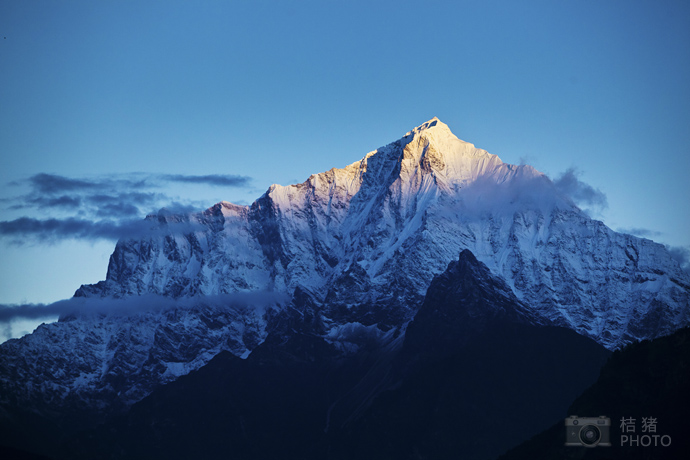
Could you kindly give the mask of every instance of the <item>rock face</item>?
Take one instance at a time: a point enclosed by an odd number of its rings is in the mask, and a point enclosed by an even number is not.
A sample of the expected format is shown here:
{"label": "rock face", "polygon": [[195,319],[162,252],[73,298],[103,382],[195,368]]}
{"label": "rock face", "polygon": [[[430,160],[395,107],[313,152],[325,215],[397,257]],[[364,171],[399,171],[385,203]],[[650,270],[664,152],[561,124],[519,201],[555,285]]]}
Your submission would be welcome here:
{"label": "rock face", "polygon": [[66,415],[91,409],[108,412],[122,410],[147,395],[156,385],[168,382],[202,366],[223,349],[244,357],[265,338],[265,319],[254,312],[238,309],[199,308],[195,309],[171,309],[164,312],[72,320],[41,326],[33,333],[21,339],[7,341],[0,349],[0,397],[2,403],[53,407]]}
{"label": "rock face", "polygon": [[405,353],[411,355],[421,354],[427,359],[450,353],[449,350],[459,348],[477,336],[485,333],[487,328],[495,327],[500,322],[536,325],[545,324],[544,320],[532,312],[526,304],[520,302],[504,280],[491,274],[486,265],[479,262],[469,250],[462,250],[458,260],[452,261],[444,272],[433,279],[421,308],[407,328],[404,345]]}
{"label": "rock face", "polygon": [[[365,346],[399,346],[407,325],[421,305],[430,282],[467,248],[499,278],[529,313],[530,321],[568,327],[612,349],[631,341],[664,335],[690,322],[690,278],[661,244],[616,232],[589,217],[558,192],[549,179],[530,166],[505,164],[497,157],[456,138],[442,122],[434,118],[397,141],[369,153],[358,163],[311,176],[303,183],[284,187],[275,184],[249,207],[222,202],[201,213],[186,215],[159,214],[147,217],[155,229],[149,238],[119,241],[111,257],[106,280],[79,288],[74,296],[92,300],[102,298],[138,299],[147,295],[198,300],[200,308],[135,315],[134,319],[111,315],[94,318],[76,317],[43,327],[30,336],[0,346],[0,399],[15,398],[16,402],[48,398],[55,403],[75,397],[88,405],[114,398],[125,406],[147,394],[155,387],[201,366],[222,349],[244,357],[273,330],[289,335],[295,324],[308,321],[311,332],[324,338],[342,353],[353,353]],[[279,293],[293,299],[254,309],[205,309],[204,298],[236,293]],[[113,396],[100,399],[101,391]]]}
{"label": "rock face", "polygon": [[531,314],[501,278],[497,278],[466,249],[442,274],[434,278],[421,307],[407,331],[402,348],[384,350],[379,348],[345,357],[315,331],[304,304],[306,322],[279,321],[288,328],[276,328],[244,361],[225,351],[218,354],[205,366],[153,391],[150,395],[132,406],[128,413],[62,442],[62,448],[46,452],[61,458],[187,459],[191,457],[266,459],[285,458],[316,459],[382,459],[453,458],[459,455],[469,460],[489,460],[561,417],[569,402],[595,380],[610,351],[567,328],[531,324]]}

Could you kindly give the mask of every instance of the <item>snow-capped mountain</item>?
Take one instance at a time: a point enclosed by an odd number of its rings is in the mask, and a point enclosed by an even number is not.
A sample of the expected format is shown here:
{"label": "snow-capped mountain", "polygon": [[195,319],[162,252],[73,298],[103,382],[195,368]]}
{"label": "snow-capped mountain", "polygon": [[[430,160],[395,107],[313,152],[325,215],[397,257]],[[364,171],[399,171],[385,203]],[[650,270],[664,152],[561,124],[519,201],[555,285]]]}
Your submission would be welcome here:
{"label": "snow-capped mountain", "polygon": [[612,231],[601,222],[591,219],[566,197],[562,197],[548,178],[529,166],[504,164],[499,158],[455,137],[446,125],[435,118],[407,133],[402,139],[367,154],[361,161],[309,177],[301,184],[286,186],[274,185],[251,206],[243,207],[222,202],[199,214],[184,216],[149,216],[165,226],[180,220],[195,224],[198,231],[118,243],[104,282],[79,288],[77,296],[129,296],[152,293],[175,297],[262,290],[290,293],[299,285],[325,306],[324,315],[338,327],[351,321],[385,330],[405,324],[416,311],[433,276],[439,273],[464,249],[469,249],[494,272],[504,277],[519,298],[553,323],[569,326],[611,348],[628,341],[669,332],[688,321],[690,279],[661,244]]}
{"label": "snow-capped mountain", "polygon": [[[110,260],[106,280],[79,288],[75,297],[138,299],[147,294],[179,299],[198,299],[199,307],[143,313],[123,320],[122,316],[70,317],[0,346],[0,399],[11,393],[16,400],[66,401],[75,397],[87,405],[114,400],[126,405],[148,393],[154,387],[201,366],[222,349],[244,357],[275,328],[291,333],[286,325],[309,321],[310,332],[323,337],[345,354],[371,343],[399,344],[406,325],[420,308],[429,283],[467,248],[495,274],[500,277],[539,322],[567,326],[610,348],[635,340],[664,335],[690,322],[690,278],[661,244],[615,232],[582,212],[543,175],[530,166],[504,164],[498,157],[456,138],[445,124],[434,118],[392,143],[367,154],[360,162],[311,176],[304,183],[287,186],[274,185],[249,207],[222,202],[203,212],[189,215],[158,214],[147,217],[157,229],[150,238],[119,241]],[[274,302],[260,309],[206,308],[204,298],[247,292],[287,294],[293,301]]]}

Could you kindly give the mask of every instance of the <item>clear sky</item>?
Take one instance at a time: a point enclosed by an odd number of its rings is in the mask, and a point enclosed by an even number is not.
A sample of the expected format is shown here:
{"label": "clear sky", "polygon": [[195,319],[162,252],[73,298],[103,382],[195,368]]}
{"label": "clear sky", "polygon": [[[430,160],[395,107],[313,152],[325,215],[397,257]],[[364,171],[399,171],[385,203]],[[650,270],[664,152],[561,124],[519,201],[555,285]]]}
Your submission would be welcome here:
{"label": "clear sky", "polygon": [[[686,1],[367,1],[36,1],[2,0],[0,10],[0,304],[47,303],[70,297],[80,284],[103,280],[118,231],[160,207],[202,209],[222,200],[248,205],[274,183],[285,185],[305,180],[310,174],[348,165],[436,115],[459,137],[512,163],[528,163],[555,179],[574,168],[579,179],[606,197],[607,206],[592,206],[590,213],[611,227],[668,244],[681,254],[690,247],[690,3]],[[11,334],[16,336],[24,326],[14,325]]]}

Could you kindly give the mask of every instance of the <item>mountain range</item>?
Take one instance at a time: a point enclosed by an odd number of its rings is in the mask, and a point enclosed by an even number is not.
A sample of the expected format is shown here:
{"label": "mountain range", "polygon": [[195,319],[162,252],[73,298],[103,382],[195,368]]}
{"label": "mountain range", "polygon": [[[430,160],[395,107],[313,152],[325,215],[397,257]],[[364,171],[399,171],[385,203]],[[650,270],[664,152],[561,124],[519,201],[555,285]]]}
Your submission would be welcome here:
{"label": "mountain range", "polygon": [[[690,323],[690,277],[660,243],[615,232],[582,211],[543,174],[528,165],[512,165],[454,136],[436,117],[349,166],[310,176],[304,183],[287,186],[274,185],[249,207],[221,202],[202,212],[182,215],[163,212],[146,217],[152,228],[151,237],[119,241],[110,259],[106,280],[77,289],[74,300],[87,306],[107,302],[132,306],[125,315],[118,309],[62,316],[59,322],[41,326],[32,334],[0,345],[0,405],[5,426],[46,426],[68,420],[72,427],[56,444],[97,422],[112,423],[113,415],[131,414],[165,388],[220,367],[232,375],[247,375],[227,385],[247,385],[266,361],[276,380],[304,389],[321,382],[325,388],[338,388],[322,396],[340,429],[323,444],[341,453],[348,436],[374,436],[376,419],[395,420],[394,400],[420,392],[437,393],[442,389],[429,387],[420,375],[440,375],[433,361],[455,369],[467,366],[480,372],[461,350],[495,350],[494,360],[511,346],[503,340],[560,331],[534,348],[568,348],[558,340],[586,340],[605,352],[636,341],[664,336]],[[281,355],[289,362],[309,363],[305,382],[291,381],[277,370]],[[458,265],[474,275],[432,291],[432,285],[452,276]],[[322,376],[330,370],[341,376],[342,387]],[[500,453],[470,449],[477,459]],[[345,388],[348,402],[330,406]],[[323,406],[315,404],[312,415],[322,417]],[[109,444],[97,435],[97,445]],[[396,386],[398,393],[381,393]],[[371,439],[387,439],[384,432]]]}

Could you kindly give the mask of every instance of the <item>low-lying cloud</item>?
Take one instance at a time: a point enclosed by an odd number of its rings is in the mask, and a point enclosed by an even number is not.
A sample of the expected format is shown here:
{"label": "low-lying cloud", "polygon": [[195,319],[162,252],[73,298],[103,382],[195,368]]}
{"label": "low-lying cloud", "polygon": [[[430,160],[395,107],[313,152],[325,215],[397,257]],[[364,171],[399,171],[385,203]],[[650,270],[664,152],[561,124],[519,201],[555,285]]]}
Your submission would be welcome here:
{"label": "low-lying cloud", "polygon": [[24,217],[9,221],[0,221],[0,236],[10,237],[15,244],[28,239],[51,243],[61,240],[74,238],[92,241],[102,239],[112,240],[148,238],[163,234],[188,233],[203,229],[202,225],[191,222],[168,222],[161,224],[158,219],[137,219],[117,221],[109,220],[94,221],[75,218],[55,219],[57,218],[41,219]]}
{"label": "low-lying cloud", "polygon": [[286,303],[290,298],[286,294],[274,292],[257,291],[249,292],[190,297],[175,299],[159,295],[149,294],[118,299],[110,298],[73,298],[59,301],[49,304],[0,305],[0,323],[7,323],[14,320],[23,319],[40,319],[48,317],[62,317],[117,316],[128,316],[152,312],[158,312],[171,309],[192,309],[205,308],[238,310],[239,309],[264,309],[273,305]]}

